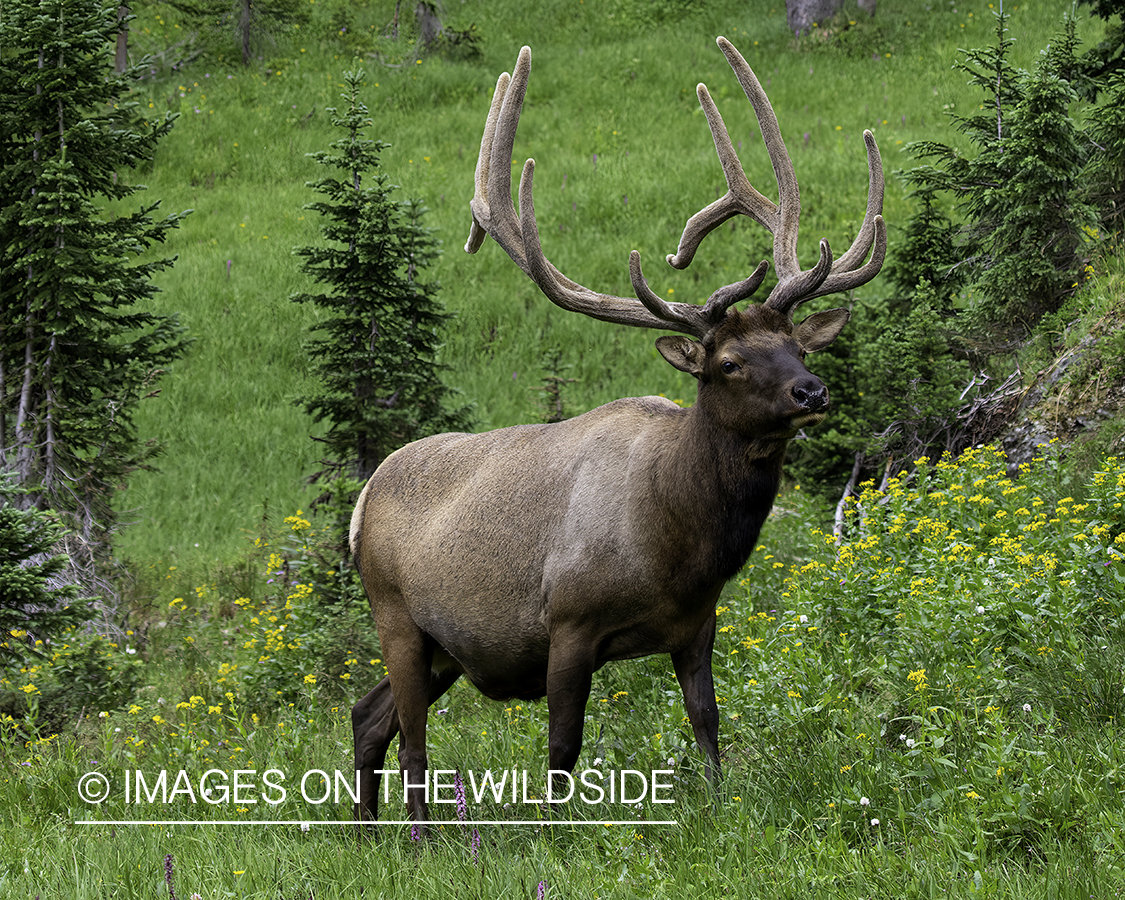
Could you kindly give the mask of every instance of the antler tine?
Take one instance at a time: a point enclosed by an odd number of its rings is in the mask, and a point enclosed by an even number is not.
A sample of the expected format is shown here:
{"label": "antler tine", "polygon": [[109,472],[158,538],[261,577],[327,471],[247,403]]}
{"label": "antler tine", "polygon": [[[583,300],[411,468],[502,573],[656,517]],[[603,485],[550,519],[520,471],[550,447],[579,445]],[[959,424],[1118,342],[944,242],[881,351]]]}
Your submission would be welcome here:
{"label": "antler tine", "polygon": [[772,232],[776,224],[778,207],[750,185],[732,144],[722,118],[705,85],[698,84],[697,95],[708,122],[716,149],[728,186],[726,194],[689,218],[682,234],[676,253],[667,255],[668,263],[678,269],[687,268],[703,239],[712,231],[730,218],[740,213],[748,215]]}
{"label": "antler tine", "polygon": [[778,183],[780,204],[774,204],[749,183],[721,115],[704,84],[698,84],[697,95],[709,126],[728,187],[727,194],[691,217],[685,226],[676,254],[668,256],[668,262],[676,268],[685,268],[690,262],[704,237],[728,219],[740,213],[750,217],[774,234],[774,258],[780,279],[796,276],[800,271],[796,253],[796,238],[800,214],[800,200],[796,176],[771,104],[752,70],[745,60],[725,38],[719,37],[717,42],[740,83],[755,112]]}
{"label": "antler tine", "polygon": [[884,184],[881,157],[874,136],[870,130],[864,130],[863,135],[868,157],[869,177],[868,202],[863,223],[851,247],[836,262],[832,269],[846,272],[854,270],[867,256],[875,240],[877,227],[875,219],[880,218],[884,196]]}
{"label": "antler tine", "polygon": [[[723,320],[730,306],[749,298],[760,286],[768,270],[768,262],[763,261],[750,276],[742,281],[722,287],[715,291],[704,306],[666,302],[650,289],[641,271],[640,256],[637,251],[632,251],[630,258],[631,279],[638,298],[656,316],[667,321],[679,321],[697,326],[690,332],[700,335]],[[698,331],[698,327],[703,327],[703,332]]]}
{"label": "antler tine", "polygon": [[511,196],[511,162],[516,132],[530,74],[531,57],[530,48],[525,46],[521,49],[510,79],[505,72],[498,80],[485,128],[476,173],[474,197],[470,204],[474,223],[465,249],[474,253],[483,241],[482,230],[493,237],[524,272],[530,274],[525,255],[523,238]]}
{"label": "antler tine", "polygon": [[552,302],[565,309],[610,322],[678,331],[701,337],[725,314],[726,305],[720,312],[712,301],[706,306],[664,302],[650,290],[640,270],[639,258],[635,250],[629,267],[638,297],[628,298],[595,292],[567,278],[543,255],[534,212],[533,187],[535,161],[527,159],[520,179],[518,216],[511,195],[511,162],[516,132],[530,74],[530,48],[523,47],[510,79],[506,73],[499,77],[487,120],[476,171],[474,196],[470,204],[473,221],[465,249],[471,253],[479,249],[486,234],[491,235]]}
{"label": "antler tine", "polygon": [[[735,74],[754,110],[774,172],[779,192],[779,202],[776,208],[775,228],[770,229],[774,236],[774,262],[779,281],[795,276],[801,271],[797,255],[797,241],[801,209],[798,184],[791,158],[783,140],[775,112],[764,90],[749,65],[733,45],[723,37],[718,37],[717,43]],[[723,131],[728,145],[730,141],[724,126]]]}
{"label": "antler tine", "polygon": [[[726,194],[691,217],[686,224],[676,254],[667,256],[670,264],[678,268],[687,267],[705,236],[737,213],[751,217],[774,235],[773,255],[779,282],[764,304],[789,315],[797,304],[816,297],[856,287],[872,279],[882,266],[886,248],[885,228],[881,216],[884,188],[881,161],[873,135],[865,131],[869,170],[869,195],[863,226],[849,250],[834,262],[828,242],[821,240],[819,261],[812,269],[802,272],[796,250],[801,210],[798,184],[792,162],[782,138],[776,115],[758,79],[739,52],[722,36],[716,40],[754,109],[778,184],[779,204],[774,204],[749,183],[720,114],[705,85],[700,84],[696,91],[709,126],[728,187]],[[871,260],[863,264],[870,252]]]}
{"label": "antler tine", "polygon": [[[850,290],[868,282],[879,272],[885,258],[887,243],[885,223],[881,215],[884,187],[881,159],[873,134],[867,129],[864,134],[869,166],[869,188],[867,209],[860,230],[848,251],[832,263],[827,275],[819,282],[779,284],[765,302],[779,309],[790,309],[805,301],[837,292]],[[870,260],[864,262],[870,252]]]}
{"label": "antler tine", "polygon": [[504,98],[507,92],[510,81],[510,74],[506,72],[499,76],[486,122],[476,169],[474,183],[474,195],[470,203],[472,218],[470,234],[465,246],[466,252],[475,253],[479,250],[488,234],[489,215],[488,191],[491,157],[496,128]]}

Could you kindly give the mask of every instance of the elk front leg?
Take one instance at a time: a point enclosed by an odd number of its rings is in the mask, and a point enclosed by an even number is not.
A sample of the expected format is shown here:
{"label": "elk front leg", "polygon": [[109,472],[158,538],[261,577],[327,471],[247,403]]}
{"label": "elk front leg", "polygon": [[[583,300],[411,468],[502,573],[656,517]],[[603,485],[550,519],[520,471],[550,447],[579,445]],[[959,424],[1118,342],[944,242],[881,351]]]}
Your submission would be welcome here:
{"label": "elk front leg", "polygon": [[698,744],[707,756],[705,771],[707,781],[716,786],[721,776],[721,770],[718,747],[718,731],[719,717],[713,681],[711,658],[716,630],[715,616],[711,616],[691,642],[680,650],[671,654],[674,670],[683,692],[686,711]]}
{"label": "elk front leg", "polygon": [[591,643],[587,638],[575,635],[562,638],[552,635],[547,674],[547,697],[549,717],[549,765],[552,770],[571,772],[578,760],[582,745],[585,710],[591,687],[594,660]]}

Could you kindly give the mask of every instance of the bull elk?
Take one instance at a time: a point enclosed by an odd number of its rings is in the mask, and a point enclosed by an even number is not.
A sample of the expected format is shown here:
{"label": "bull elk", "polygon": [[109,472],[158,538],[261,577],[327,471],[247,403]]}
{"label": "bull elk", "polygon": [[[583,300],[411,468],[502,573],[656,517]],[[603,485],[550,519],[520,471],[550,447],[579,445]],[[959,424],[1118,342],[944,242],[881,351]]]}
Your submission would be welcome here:
{"label": "bull elk", "polygon": [[[390,455],[366,483],[351,521],[350,542],[377,624],[387,675],[352,711],[356,768],[360,771],[359,819],[376,818],[380,775],[390,741],[400,730],[399,768],[412,785],[426,783],[426,710],[462,675],[493,699],[548,699],[550,769],[572,771],[579,757],[592,673],[609,661],[669,652],[696,740],[707,756],[706,776],[719,777],[718,713],[710,664],[721,588],[745,563],[774,502],[788,442],[801,428],[822,421],[829,407],[828,390],[803,364],[804,355],[830,345],[850,317],[846,309],[820,311],[794,324],[793,309],[807,300],[862,285],[878,274],[886,252],[881,161],[873,135],[865,132],[870,187],[865,218],[852,247],[836,261],[824,239],[815,266],[801,270],[796,250],[800,212],[798,184],[772,108],[749,65],[728,41],[717,39],[756,114],[780,190],[776,205],[749,184],[718,110],[703,84],[697,90],[730,190],[687,221],[671,266],[687,267],[705,235],[738,213],[751,217],[771,233],[778,283],[763,303],[734,309],[761,285],[768,265],[764,260],[746,280],[719,288],[703,306],[664,301],[647,286],[636,250],[629,259],[634,298],[600,294],[566,278],[543,255],[532,200],[534,160],[526,160],[520,184],[518,214],[511,196],[511,159],[530,70],[530,49],[522,48],[513,74],[498,78],[477,163],[468,251],[475,252],[489,234],[555,305],[601,320],[678,332],[655,341],[667,362],[698,380],[697,401],[687,410],[658,397],[621,399],[564,422],[504,428],[481,434],[444,434],[417,441]],[[411,787],[406,803],[413,820],[427,820],[426,796]]]}

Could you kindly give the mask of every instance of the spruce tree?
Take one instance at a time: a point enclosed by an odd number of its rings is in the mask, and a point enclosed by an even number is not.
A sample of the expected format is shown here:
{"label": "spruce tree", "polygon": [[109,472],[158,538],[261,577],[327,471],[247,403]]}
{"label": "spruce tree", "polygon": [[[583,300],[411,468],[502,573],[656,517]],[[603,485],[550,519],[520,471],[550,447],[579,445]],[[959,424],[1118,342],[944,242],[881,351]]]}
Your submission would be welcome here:
{"label": "spruce tree", "polygon": [[362,70],[344,73],[346,108],[327,110],[343,136],[313,158],[333,173],[308,185],[325,198],[304,207],[321,215],[324,244],[299,248],[294,252],[304,260],[301,269],[326,289],[322,292],[293,294],[292,301],[314,303],[325,312],[307,346],[320,389],[299,401],[316,420],[330,425],[322,440],[330,451],[318,476],[347,473],[364,479],[396,448],[430,434],[467,428],[468,409],[450,406],[453,392],[439,378],[440,329],[449,318],[436,299],[438,284],[421,276],[438,254],[441,246],[423,220],[427,209],[418,200],[397,201],[386,174],[379,170],[379,153],[388,145],[363,136],[371,121],[360,96],[365,74]]}
{"label": "spruce tree", "polygon": [[[76,585],[66,583],[67,556],[53,552],[66,530],[52,514],[34,509],[21,509],[0,500],[0,644],[0,669],[22,663],[32,654],[42,653],[40,648],[69,629],[86,623],[93,615],[87,604],[78,598]],[[0,496],[14,497],[23,492],[11,483],[12,473],[0,473]]]}
{"label": "spruce tree", "polygon": [[9,496],[9,503],[19,507],[55,508],[79,539],[84,552],[71,554],[87,575],[113,527],[112,497],[126,476],[153,456],[157,449],[138,440],[133,418],[138,401],[151,392],[163,366],[183,352],[184,344],[176,319],[137,309],[156,292],[152,277],[174,260],[132,261],[178,224],[179,215],[153,219],[158,203],[142,204],[127,213],[110,212],[142,187],[127,182],[132,168],[152,157],[157,140],[171,128],[172,116],[143,123],[128,95],[130,76],[115,74],[113,46],[119,27],[117,5],[103,5],[95,0],[11,0],[0,19],[0,463],[27,492]]}
{"label": "spruce tree", "polygon": [[1042,56],[1033,73],[1017,70],[1008,61],[1013,40],[1008,37],[1005,14],[996,15],[996,40],[991,47],[967,51],[958,66],[986,93],[979,112],[952,120],[975,148],[971,155],[939,142],[920,142],[907,148],[918,158],[935,160],[904,173],[906,181],[931,198],[938,191],[951,195],[962,220],[951,227],[949,246],[955,254],[945,266],[975,294],[968,322],[978,339],[1022,337],[1044,314],[1060,307],[1084,263],[1082,234],[1096,222],[1092,209],[1083,202],[1081,177],[1089,143],[1068,110],[1078,94],[1064,76],[1076,68],[1073,18]]}

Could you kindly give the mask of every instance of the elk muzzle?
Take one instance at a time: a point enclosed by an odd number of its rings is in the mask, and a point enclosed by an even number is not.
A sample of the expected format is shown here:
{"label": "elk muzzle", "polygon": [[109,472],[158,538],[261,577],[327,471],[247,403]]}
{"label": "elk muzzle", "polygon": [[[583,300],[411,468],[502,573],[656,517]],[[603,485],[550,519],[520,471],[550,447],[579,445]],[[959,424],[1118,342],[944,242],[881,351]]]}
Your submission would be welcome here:
{"label": "elk muzzle", "polygon": [[818,424],[824,418],[828,411],[830,403],[828,390],[820,380],[811,374],[791,387],[791,397],[798,411],[792,416],[792,427],[797,428]]}

